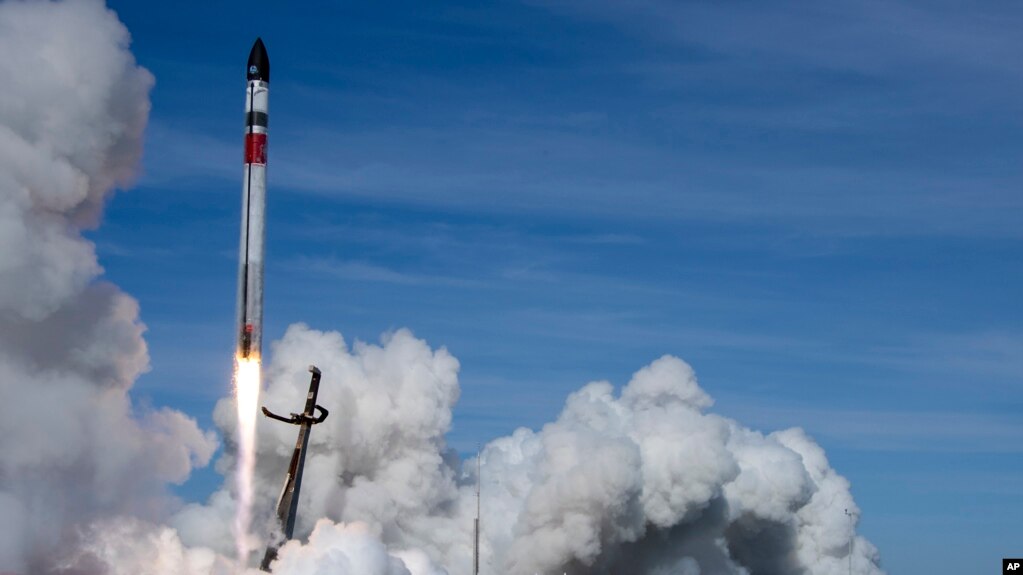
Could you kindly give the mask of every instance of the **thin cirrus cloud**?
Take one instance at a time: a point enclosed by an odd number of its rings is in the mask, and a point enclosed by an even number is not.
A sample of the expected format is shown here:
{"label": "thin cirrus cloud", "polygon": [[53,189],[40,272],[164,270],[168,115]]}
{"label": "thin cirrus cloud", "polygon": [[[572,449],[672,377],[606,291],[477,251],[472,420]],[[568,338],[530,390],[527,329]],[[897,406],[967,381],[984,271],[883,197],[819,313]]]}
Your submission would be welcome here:
{"label": "thin cirrus cloud", "polygon": [[729,413],[764,429],[775,429],[798,425],[830,444],[861,451],[885,451],[915,453],[995,453],[1013,454],[1023,452],[1023,426],[1014,418],[993,416],[989,414],[951,411],[867,410],[809,407],[778,407],[765,405],[763,401],[751,398],[746,402],[736,397],[730,404]]}
{"label": "thin cirrus cloud", "polygon": [[[611,47],[624,35],[653,50],[588,49],[569,36],[562,40],[576,56],[564,61],[501,61],[481,79],[478,70],[446,69],[443,78],[397,76],[354,64],[346,70],[344,87],[281,83],[276,95],[272,183],[277,189],[332,198],[476,213],[606,219],[616,221],[724,222],[766,226],[831,237],[890,236],[1019,237],[1018,144],[1010,137],[1020,115],[1017,54],[1016,16],[995,9],[967,11],[908,3],[852,2],[798,9],[787,3],[757,6],[653,1],[623,7],[615,2],[528,2],[566,18],[612,25],[601,29]],[[238,144],[203,125],[156,116],[148,134],[144,184],[206,190],[208,178],[237,179]],[[515,38],[541,54],[558,46]]]}
{"label": "thin cirrus cloud", "polygon": [[[450,129],[392,128],[341,135],[310,130],[303,139],[279,142],[270,178],[278,189],[321,196],[490,214],[515,213],[634,221],[639,220],[733,222],[772,226],[830,236],[899,235],[935,235],[1001,237],[1019,236],[1015,222],[1022,204],[1010,191],[1016,183],[1013,173],[942,170],[930,172],[920,167],[772,163],[741,155],[726,157],[699,150],[678,153],[642,142],[620,142],[609,136],[519,126],[485,130],[453,124]],[[209,178],[225,181],[236,179],[235,144],[157,124],[147,144],[147,159],[144,185],[207,187]]]}

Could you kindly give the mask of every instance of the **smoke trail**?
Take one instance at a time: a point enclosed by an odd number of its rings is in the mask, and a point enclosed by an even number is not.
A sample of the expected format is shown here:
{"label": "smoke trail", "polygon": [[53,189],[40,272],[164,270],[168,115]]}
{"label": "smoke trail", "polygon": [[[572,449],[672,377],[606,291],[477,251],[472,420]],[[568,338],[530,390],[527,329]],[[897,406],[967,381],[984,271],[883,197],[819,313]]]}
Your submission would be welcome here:
{"label": "smoke trail", "polygon": [[[764,435],[709,411],[713,400],[698,384],[690,366],[667,355],[638,370],[619,390],[607,382],[591,382],[569,396],[559,417],[539,430],[521,429],[485,445],[480,459],[484,524],[480,537],[481,573],[507,575],[564,572],[574,575],[638,574],[823,575],[882,574],[877,548],[856,533],[846,509],[857,519],[861,513],[852,498],[849,483],[831,468],[822,449],[799,428]],[[276,343],[266,370],[265,404],[287,408],[305,393],[305,362],[314,361],[325,374],[319,402],[336,414],[312,433],[306,460],[306,475],[294,540],[283,545],[272,568],[277,575],[462,575],[471,573],[476,461],[464,464],[444,445],[458,391],[458,361],[443,349],[434,350],[405,329],[385,336],[378,346],[359,342],[349,348],[337,332],[318,332],[296,324]],[[110,543],[111,532],[99,529],[90,545],[95,559],[119,574],[118,566],[145,565],[138,553],[161,557],[161,570],[145,569],[132,573],[221,575],[216,558],[235,553],[230,535],[235,510],[229,485],[203,505],[191,504],[171,521],[175,529],[137,523],[117,532],[120,543]],[[256,536],[269,537],[273,505],[287,463],[295,431],[258,422],[259,450],[252,485]],[[236,433],[241,423],[232,398],[220,401],[214,416],[225,433]],[[235,471],[241,463],[227,452],[220,469]]]}
{"label": "smoke trail", "polygon": [[[206,465],[216,447],[216,437],[200,430],[193,419],[171,409],[153,410],[133,404],[130,392],[136,378],[150,367],[137,301],[101,278],[94,245],[81,234],[97,224],[103,206],[116,189],[130,182],[139,163],[153,77],[131,56],[128,32],[113,13],[97,0],[59,2],[0,2],[0,76],[5,79],[0,95],[0,398],[0,572],[46,574],[57,571],[63,554],[74,547],[84,526],[110,516],[129,515],[157,520],[168,514],[175,504],[166,487],[186,480],[194,466]],[[77,573],[97,572],[83,566]]]}
{"label": "smoke trail", "polygon": [[[860,516],[847,481],[831,468],[821,448],[799,428],[764,434],[709,411],[714,401],[698,384],[692,368],[678,358],[665,356],[642,368],[618,390],[608,382],[590,382],[568,397],[561,415],[538,430],[522,429],[484,445],[481,463],[484,527],[480,536],[481,574],[528,575],[536,572],[581,574],[756,573],[840,575],[847,572],[850,560],[857,575],[880,575],[878,549],[857,534],[844,509]],[[264,404],[286,410],[305,394],[305,365],[312,361],[324,371],[319,402],[338,416],[317,427],[310,440],[295,537],[303,541],[320,527],[323,516],[340,525],[365,524],[395,556],[416,550],[430,561],[425,567],[456,575],[471,573],[476,462],[463,465],[444,443],[458,395],[458,361],[444,349],[434,350],[404,329],[383,337],[379,345],[357,342],[350,348],[339,334],[294,325],[275,346],[266,368]],[[260,439],[254,486],[257,532],[270,515],[295,436],[284,426],[256,424]],[[224,523],[224,492],[212,496],[210,504],[189,506],[173,521],[185,545],[208,546],[222,540],[210,526]],[[275,573],[293,574],[285,551],[329,558],[328,537],[284,546]],[[238,424],[229,401],[220,402],[214,417],[224,433],[234,433]]]}
{"label": "smoke trail", "polygon": [[237,433],[238,445],[236,477],[238,498],[234,527],[238,559],[241,564],[245,565],[252,547],[250,533],[253,497],[253,477],[256,460],[256,431],[257,409],[259,402],[261,367],[259,359],[250,359],[236,358],[235,385],[235,400],[237,408]]}

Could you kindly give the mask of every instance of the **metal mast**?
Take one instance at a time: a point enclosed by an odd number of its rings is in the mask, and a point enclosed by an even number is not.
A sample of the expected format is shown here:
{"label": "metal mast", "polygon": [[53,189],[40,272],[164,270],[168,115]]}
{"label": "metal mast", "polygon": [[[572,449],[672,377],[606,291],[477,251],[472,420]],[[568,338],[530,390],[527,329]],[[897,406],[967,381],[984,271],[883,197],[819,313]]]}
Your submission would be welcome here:
{"label": "metal mast", "polygon": [[477,502],[476,516],[474,520],[474,534],[473,557],[473,575],[479,575],[479,549],[480,527],[480,498],[481,470],[481,448],[478,448],[477,457],[477,471],[476,494],[476,504]]}
{"label": "metal mast", "polygon": [[[293,413],[287,418],[272,413],[266,407],[262,408],[263,415],[273,419],[300,426],[299,434],[277,507],[277,515],[285,540],[291,539],[293,534],[305,459],[305,454],[312,425],[323,422],[328,415],[328,410],[316,404],[321,373],[316,366],[310,366],[311,380],[304,411],[300,414]],[[271,543],[268,547],[261,565],[262,571],[269,571],[269,565],[277,558],[277,546]],[[314,416],[314,410],[319,412],[319,416]]]}
{"label": "metal mast", "polygon": [[848,548],[849,562],[849,575],[852,575],[853,563],[853,546],[855,539],[855,522],[854,515],[847,509],[844,510],[845,515],[850,518],[850,523],[852,527],[852,534],[851,534]]}

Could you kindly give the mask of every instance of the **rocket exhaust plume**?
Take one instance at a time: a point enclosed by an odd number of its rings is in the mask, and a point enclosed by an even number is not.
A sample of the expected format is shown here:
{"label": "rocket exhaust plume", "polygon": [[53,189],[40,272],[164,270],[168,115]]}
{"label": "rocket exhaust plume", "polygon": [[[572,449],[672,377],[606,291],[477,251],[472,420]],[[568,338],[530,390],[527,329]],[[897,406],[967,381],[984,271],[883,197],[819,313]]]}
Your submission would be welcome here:
{"label": "rocket exhaust plume", "polygon": [[245,564],[250,550],[249,540],[255,459],[255,429],[260,389],[263,289],[263,265],[265,230],[265,210],[268,107],[269,59],[262,40],[257,38],[250,52],[247,64],[246,113],[241,231],[239,265],[235,386],[238,426],[237,508],[234,529],[239,562]]}
{"label": "rocket exhaust plume", "polygon": [[239,562],[245,562],[251,549],[249,541],[249,531],[253,494],[253,479],[255,464],[255,431],[257,407],[259,400],[261,364],[258,359],[237,358],[235,377],[235,388],[238,422],[238,456],[236,476],[238,495],[237,508],[234,527]]}

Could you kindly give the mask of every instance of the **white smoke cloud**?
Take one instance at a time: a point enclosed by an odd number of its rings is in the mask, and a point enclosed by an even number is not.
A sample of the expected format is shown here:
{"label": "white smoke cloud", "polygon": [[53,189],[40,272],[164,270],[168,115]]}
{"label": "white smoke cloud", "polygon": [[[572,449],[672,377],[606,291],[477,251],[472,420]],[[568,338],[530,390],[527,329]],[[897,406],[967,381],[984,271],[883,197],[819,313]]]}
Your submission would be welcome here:
{"label": "white smoke cloud", "polygon": [[[732,421],[703,411],[712,401],[699,387],[688,364],[667,355],[637,372],[618,398],[608,382],[592,383],[570,396],[560,417],[539,432],[524,430],[488,445],[483,454],[483,503],[487,513],[488,562],[493,572],[526,573],[562,570],[590,573],[640,572],[785,573],[838,573],[853,529],[843,509],[854,509],[847,482],[829,467],[822,450],[797,428],[765,436]],[[879,573],[876,550],[863,539],[854,547],[861,573]]]}
{"label": "white smoke cloud", "polygon": [[[126,29],[99,0],[0,1],[0,72],[6,83],[0,95],[0,299],[0,515],[0,573],[216,575],[240,572],[232,560],[233,482],[229,481],[205,503],[174,509],[165,489],[211,459],[217,439],[179,411],[138,411],[128,394],[136,378],[149,367],[136,300],[101,280],[94,248],[80,232],[97,223],[103,203],[116,187],[129,181],[138,162],[153,78],[133,61]],[[559,417],[538,431],[523,429],[488,443],[482,452],[483,574],[526,575],[534,572],[683,574],[844,573],[853,526],[844,510],[859,516],[847,482],[830,467],[822,449],[798,429],[764,435],[706,410],[713,405],[686,363],[668,355],[639,370],[619,394],[610,382],[592,382],[571,395]],[[295,541],[282,545],[274,569],[277,574],[463,575],[470,572],[475,464],[464,465],[444,443],[459,393],[457,359],[402,330],[386,335],[379,344],[347,344],[340,334],[294,325],[272,348],[263,403],[282,414],[299,409],[306,392],[310,362],[325,372],[319,401],[332,415],[311,433]],[[272,511],[295,440],[295,427],[261,419],[256,488],[260,545],[274,537]],[[855,538],[853,570],[860,575],[880,573],[877,550],[864,538]],[[230,397],[223,399],[213,415],[223,437],[233,439],[236,423]],[[230,443],[217,468],[231,478],[233,453]]]}
{"label": "white smoke cloud", "polygon": [[[129,518],[120,518],[115,521],[100,522],[93,525],[67,564],[99,570],[108,575],[256,575],[264,572],[251,568],[240,568],[230,560],[207,548],[185,546],[174,529]],[[445,571],[434,566],[423,552],[415,550],[394,552],[387,548],[377,533],[364,523],[340,524],[323,519],[317,521],[306,542],[292,540],[280,548],[273,572],[278,575],[446,575]]]}
{"label": "white smoke cloud", "polygon": [[[571,395],[559,417],[538,431],[523,429],[487,444],[482,451],[483,573],[526,575],[536,572],[603,573],[846,573],[853,527],[844,510],[858,515],[847,481],[830,468],[822,449],[797,428],[765,435],[707,411],[713,403],[685,362],[667,355],[638,371],[619,394],[609,382],[592,382]],[[350,348],[340,334],[294,325],[273,348],[267,370],[266,405],[282,414],[300,409],[308,384],[307,361],[324,370],[319,402],[332,412],[326,423],[313,427],[295,536],[310,540],[301,564],[310,568],[333,539],[325,534],[313,539],[324,517],[341,525],[359,525],[389,548],[430,560],[412,572],[470,573],[475,465],[463,465],[447,451],[444,440],[458,393],[458,362],[443,349],[433,350],[405,329],[385,336],[379,345],[357,343]],[[263,509],[264,545],[273,525],[271,514],[296,437],[295,427],[264,419],[260,424],[257,508]],[[186,544],[203,545],[215,540],[217,552],[230,553],[230,484],[206,505],[191,505],[174,519]],[[853,549],[856,574],[880,574],[877,549],[860,537]],[[225,399],[215,413],[226,438],[234,429],[233,410]],[[392,552],[411,570],[411,556]],[[280,561],[274,572],[300,563]],[[377,570],[390,563],[378,553]],[[226,472],[232,463],[229,456],[220,462]]]}
{"label": "white smoke cloud", "polygon": [[[309,374],[305,368],[312,362],[328,375],[321,385],[319,403],[330,409],[330,417],[312,430],[307,456],[296,533],[308,534],[317,518],[328,517],[341,522],[369,522],[393,540],[403,540],[418,532],[414,525],[423,519],[421,510],[445,504],[456,490],[454,455],[446,452],[443,437],[451,425],[451,409],[458,397],[457,360],[444,350],[434,351],[405,329],[388,335],[381,346],[357,343],[350,352],[340,334],[317,332],[296,324],[272,348],[272,360],[264,368],[267,386],[262,404],[283,415],[301,409],[308,388]],[[273,502],[281,490],[281,470],[287,468],[295,443],[297,428],[261,418],[258,428],[257,501],[263,501],[263,523],[271,525]],[[227,554],[230,535],[224,520],[233,509],[233,496],[228,489],[213,496],[210,506],[190,505],[174,520],[187,544],[202,544],[216,540],[218,550]],[[234,438],[237,420],[230,397],[218,403],[214,416],[225,438]],[[220,472],[228,473],[234,463],[230,453],[218,463]],[[193,539],[190,527],[204,526]]]}
{"label": "white smoke cloud", "polygon": [[100,271],[92,245],[77,233],[81,227],[95,224],[104,200],[116,185],[130,181],[141,154],[141,140],[149,110],[148,93],[154,80],[147,70],[137,66],[128,48],[129,34],[116,17],[97,0],[80,0],[61,2],[4,2],[0,8],[0,69],[5,81],[0,97],[0,243],[5,249],[0,252],[0,311],[35,319],[43,318],[80,292]]}
{"label": "white smoke cloud", "polygon": [[137,65],[128,49],[129,35],[113,13],[94,0],[60,2],[0,2],[0,74],[5,80],[0,95],[0,286],[0,432],[0,558],[0,572],[45,573],[59,568],[56,558],[91,520],[121,512],[151,518],[167,513],[166,484],[184,481],[194,466],[207,464],[216,445],[213,435],[201,432],[192,419],[170,409],[138,413],[127,394],[137,376],[149,367],[136,301],[102,280],[93,245],[82,237],[81,230],[96,223],[104,201],[116,186],[129,182],[141,153],[141,138],[148,114],[152,76]]}

